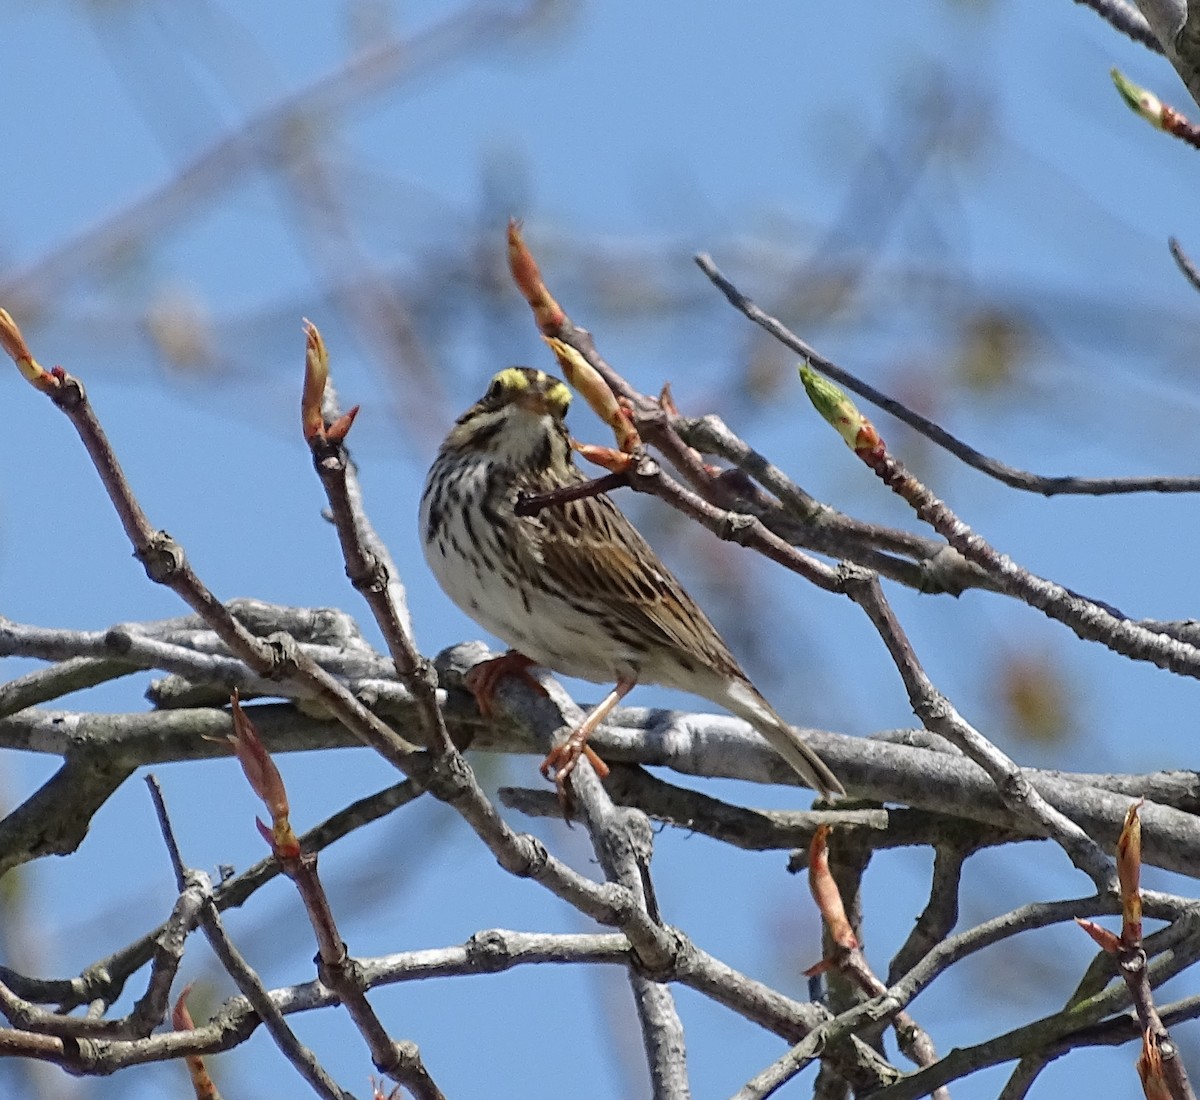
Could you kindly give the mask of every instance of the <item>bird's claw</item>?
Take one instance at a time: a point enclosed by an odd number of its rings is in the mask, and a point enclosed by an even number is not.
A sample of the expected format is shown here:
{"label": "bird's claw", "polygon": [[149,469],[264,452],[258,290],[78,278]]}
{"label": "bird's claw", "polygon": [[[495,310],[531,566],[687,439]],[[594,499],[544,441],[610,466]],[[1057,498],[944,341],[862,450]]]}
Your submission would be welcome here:
{"label": "bird's claw", "polygon": [[585,756],[601,780],[610,774],[610,768],[587,743],[585,738],[577,737],[579,731],[575,731],[563,742],[552,749],[542,762],[539,769],[543,777],[554,782],[558,799],[565,821],[570,824],[573,807],[573,800],[567,781],[576,767],[581,756]]}
{"label": "bird's claw", "polygon": [[548,694],[546,688],[528,671],[537,663],[513,649],[504,654],[481,662],[470,669],[464,677],[464,684],[475,698],[481,715],[485,718],[491,718],[494,713],[494,698],[500,683],[506,677],[516,677],[521,679],[533,690],[544,697]]}

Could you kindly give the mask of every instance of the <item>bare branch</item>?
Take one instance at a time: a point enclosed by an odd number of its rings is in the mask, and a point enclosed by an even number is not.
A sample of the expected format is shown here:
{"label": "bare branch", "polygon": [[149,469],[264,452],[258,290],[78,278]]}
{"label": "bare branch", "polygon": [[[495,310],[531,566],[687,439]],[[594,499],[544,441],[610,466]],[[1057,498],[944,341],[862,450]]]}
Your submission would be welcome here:
{"label": "bare branch", "polygon": [[701,253],[694,261],[735,308],[836,382],[905,423],[970,466],[1014,488],[1050,496],[1061,494],[1099,495],[1148,492],[1189,493],[1200,491],[1200,477],[1102,478],[1083,478],[1070,475],[1055,476],[1039,475],[1010,466],[979,452],[932,421],[859,379],[823,356],[775,318],[761,309],[720,272],[709,255]]}
{"label": "bare branch", "polygon": [[864,576],[854,582],[851,594],[877,628],[903,679],[914,710],[930,730],[947,738],[988,773],[1005,803],[1020,816],[1030,815],[1042,830],[1061,846],[1075,865],[1089,876],[1101,893],[1115,888],[1115,868],[1096,843],[1080,826],[1056,809],[1038,793],[1014,762],[1001,752],[960,716],[949,700],[938,692],[923,670],[899,622],[884,597],[877,578]]}
{"label": "bare branch", "polygon": [[1092,9],[1115,29],[1137,42],[1158,53],[1163,53],[1163,47],[1154,34],[1145,18],[1137,8],[1126,0],[1075,0]]}

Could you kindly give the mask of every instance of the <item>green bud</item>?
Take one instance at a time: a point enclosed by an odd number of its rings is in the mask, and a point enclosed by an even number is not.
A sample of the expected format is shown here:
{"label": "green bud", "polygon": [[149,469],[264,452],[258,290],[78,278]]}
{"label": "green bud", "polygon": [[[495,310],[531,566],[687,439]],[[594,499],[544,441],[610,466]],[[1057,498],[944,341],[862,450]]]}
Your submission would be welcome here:
{"label": "green bud", "polygon": [[1160,100],[1152,93],[1129,80],[1114,67],[1110,72],[1113,81],[1124,102],[1137,114],[1158,129],[1163,129],[1162,113],[1163,106]]}
{"label": "green bud", "polygon": [[860,428],[865,424],[865,419],[844,391],[831,381],[818,373],[805,360],[798,368],[801,380],[812,403],[822,417],[836,429],[851,449],[857,448]]}

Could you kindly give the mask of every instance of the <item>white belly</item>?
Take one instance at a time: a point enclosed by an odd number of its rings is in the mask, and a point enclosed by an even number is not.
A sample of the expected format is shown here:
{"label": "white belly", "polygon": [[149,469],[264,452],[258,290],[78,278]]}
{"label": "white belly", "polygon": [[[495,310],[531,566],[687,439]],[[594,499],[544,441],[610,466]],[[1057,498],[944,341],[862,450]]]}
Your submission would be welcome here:
{"label": "white belly", "polygon": [[[480,522],[477,503],[487,489],[488,465],[481,462],[458,478],[455,497],[441,500],[442,521],[434,538],[428,537],[430,513],[434,503],[426,492],[421,507],[421,532],[425,558],[443,590],[470,617],[510,647],[558,673],[597,682],[613,681],[633,670],[632,655],[618,652],[614,641],[599,630],[594,617],[572,607],[568,601],[525,583],[518,587],[494,564],[505,557],[492,525]],[[509,501],[500,505],[505,522],[514,522]]]}

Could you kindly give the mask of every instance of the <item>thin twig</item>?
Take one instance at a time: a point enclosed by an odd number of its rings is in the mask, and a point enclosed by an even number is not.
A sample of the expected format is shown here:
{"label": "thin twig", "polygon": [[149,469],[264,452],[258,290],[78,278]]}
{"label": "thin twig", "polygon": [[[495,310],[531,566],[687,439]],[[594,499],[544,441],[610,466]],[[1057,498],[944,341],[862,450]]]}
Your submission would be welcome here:
{"label": "thin twig", "polygon": [[932,421],[864,382],[824,357],[774,317],[764,311],[742,292],[718,269],[710,256],[702,253],[695,257],[696,264],[737,310],[840,384],[905,423],[970,466],[1014,488],[1050,496],[1061,494],[1105,495],[1147,492],[1180,493],[1200,492],[1200,477],[1092,478],[1040,475],[1013,467],[979,452]]}
{"label": "thin twig", "polygon": [[[964,864],[969,855],[992,840],[966,841],[957,838],[951,842],[945,834],[935,845],[934,860],[926,906],[918,916],[908,937],[896,953],[889,966],[888,981],[893,982],[909,970],[939,942],[951,933],[958,921],[959,913],[959,894]],[[962,830],[952,830],[960,835]]]}
{"label": "thin twig", "polygon": [[1144,17],[1138,9],[1124,0],[1076,0],[1076,2],[1093,10],[1115,29],[1142,45],[1159,54],[1164,53],[1163,48]]}
{"label": "thin twig", "polygon": [[831,506],[814,500],[785,473],[732,432],[719,416],[711,414],[694,418],[672,415],[670,422],[684,440],[705,454],[713,454],[735,464],[738,470],[763,486],[771,496],[758,492],[756,499],[746,501],[745,509],[758,516],[767,527],[796,546],[852,562],[923,592],[944,592],[956,595],[971,587],[995,587],[987,574],[937,539],[847,516]]}
{"label": "thin twig", "polygon": [[[880,1100],[918,1100],[937,1087],[989,1067],[1049,1049],[1057,1049],[1057,1044],[1098,1023],[1130,1003],[1129,992],[1123,983],[1115,983],[1082,1005],[1076,1005],[972,1046],[956,1048],[932,1066],[915,1072],[877,1092]],[[1176,930],[1174,947],[1151,962],[1149,970],[1150,980],[1156,987],[1193,964],[1200,954],[1200,937],[1194,936],[1194,919],[1185,930]],[[906,980],[891,987],[888,997],[881,999],[880,1008],[888,1004]]]}
{"label": "thin twig", "polygon": [[372,548],[374,530],[367,515],[344,441],[356,414],[357,406],[333,424],[324,423],[329,372],[328,353],[317,327],[305,321],[306,352],[304,393],[302,407],[304,434],[309,445],[314,466],[326,495],[349,580],[365,599],[385,639],[398,675],[414,697],[424,729],[426,745],[441,754],[456,753],[436,698],[437,683],[432,664],[419,653],[413,639],[406,607],[393,597],[393,563]]}
{"label": "thin twig", "polygon": [[[808,851],[808,871],[809,887],[823,921],[823,952],[821,961],[806,972],[810,976],[824,974],[830,977],[830,1007],[839,1014],[868,999],[885,993],[887,989],[874,973],[861,946],[861,882],[872,853],[870,846],[862,843],[838,844],[831,849],[828,843],[830,828],[817,829]],[[926,1067],[938,1060],[931,1038],[906,1010],[898,1010],[890,1020],[901,1050],[915,1064]],[[935,1090],[932,1100],[950,1100],[945,1090]]]}
{"label": "thin twig", "polygon": [[259,831],[269,843],[279,867],[296,888],[312,928],[317,947],[317,974],[323,984],[335,992],[366,1044],[375,1067],[404,1086],[418,1100],[446,1100],[426,1068],[415,1042],[393,1040],[367,998],[360,970],[340,935],[331,903],[318,872],[318,854],[304,849],[290,821],[290,802],[281,773],[260,738],[252,721],[234,694],[232,704],[234,732],[230,738],[247,781],[271,814],[270,828],[259,822]]}
{"label": "thin twig", "polygon": [[848,585],[848,593],[865,612],[877,629],[903,680],[914,710],[928,729],[947,738],[988,772],[1003,800],[1022,818],[1029,816],[1063,849],[1074,864],[1088,875],[1101,893],[1115,889],[1115,869],[1111,860],[1082,828],[1055,808],[1038,793],[1016,764],[962,718],[947,698],[938,692],[924,671],[899,621],[883,593],[877,578],[861,574]]}
{"label": "thin twig", "polygon": [[203,899],[198,913],[200,924],[214,952],[239,989],[247,998],[272,1036],[280,1050],[318,1095],[329,1100],[354,1100],[353,1096],[341,1089],[320,1065],[312,1051],[301,1042],[288,1025],[259,978],[226,935],[212,897],[212,886],[208,876],[185,867],[170,821],[160,786],[154,776],[149,775],[147,781],[165,845],[169,853],[180,891],[197,890]]}
{"label": "thin twig", "polygon": [[1168,239],[1169,250],[1179,269],[1194,289],[1200,290],[1200,271],[1183,249],[1179,241],[1173,236]]}
{"label": "thin twig", "polygon": [[[138,666],[117,660],[73,657],[46,668],[39,669],[0,685],[0,717],[13,714],[27,707],[35,706],[71,693],[124,677],[136,671]],[[5,620],[0,619],[0,631],[6,626]]]}
{"label": "thin twig", "polygon": [[874,445],[854,450],[877,476],[964,557],[980,566],[1008,592],[1052,619],[1064,623],[1080,638],[1097,642],[1122,655],[1185,676],[1200,678],[1200,648],[1138,625],[1115,610],[1066,589],[1061,585],[1036,575],[990,545],[902,464],[875,434]]}
{"label": "thin twig", "polygon": [[629,485],[629,478],[625,472],[607,474],[576,485],[540,493],[520,493],[514,506],[514,510],[518,516],[533,516],[547,507],[558,506],[578,500],[596,496],[617,488]]}

